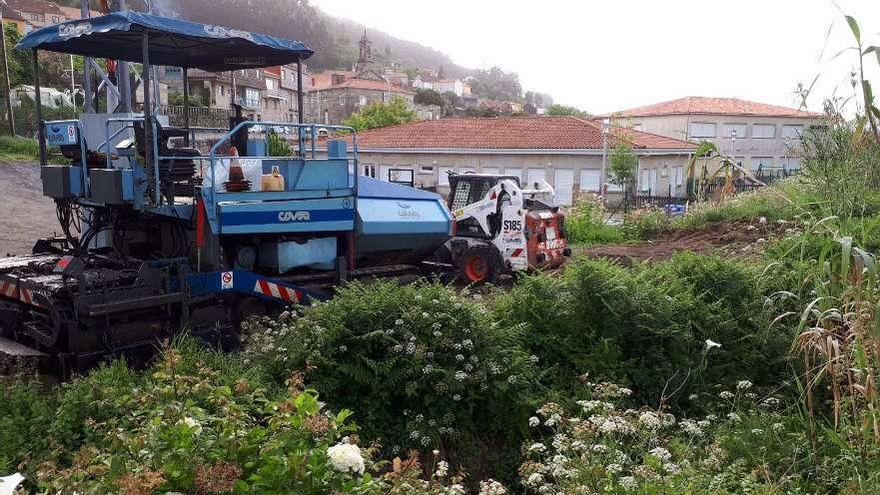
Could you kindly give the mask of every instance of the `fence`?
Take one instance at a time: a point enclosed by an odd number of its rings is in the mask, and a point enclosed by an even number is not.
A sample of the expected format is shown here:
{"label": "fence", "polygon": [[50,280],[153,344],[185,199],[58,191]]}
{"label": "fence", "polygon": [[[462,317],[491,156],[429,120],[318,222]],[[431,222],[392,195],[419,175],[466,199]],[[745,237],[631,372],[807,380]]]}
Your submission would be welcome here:
{"label": "fence", "polygon": [[[202,107],[189,107],[189,124],[193,127],[221,127],[226,128],[229,124],[229,119],[234,113],[230,110],[226,109]],[[185,115],[183,106],[163,105],[158,108],[158,113],[164,115],[168,116],[170,125],[176,127],[183,127],[185,123]]]}

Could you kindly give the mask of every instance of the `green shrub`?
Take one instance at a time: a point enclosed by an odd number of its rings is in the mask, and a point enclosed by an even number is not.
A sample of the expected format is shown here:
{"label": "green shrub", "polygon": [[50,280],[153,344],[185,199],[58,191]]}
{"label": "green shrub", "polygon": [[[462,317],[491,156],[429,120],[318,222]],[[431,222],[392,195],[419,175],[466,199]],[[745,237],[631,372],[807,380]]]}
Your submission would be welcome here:
{"label": "green shrub", "polygon": [[567,212],[565,219],[566,233],[570,242],[587,245],[617,243],[622,242],[623,237],[619,228],[605,224],[603,217],[603,213],[594,201],[580,201],[572,209]]}
{"label": "green shrub", "polygon": [[622,234],[625,239],[632,241],[641,241],[650,239],[664,232],[672,229],[673,224],[673,220],[660,209],[642,209],[627,215],[621,228]]}
{"label": "green shrub", "polygon": [[[336,407],[353,408],[366,438],[380,439],[393,455],[411,448],[425,451],[439,446],[457,461],[466,458],[471,472],[479,472],[487,464],[513,461],[500,445],[521,438],[517,421],[528,415],[529,405],[523,398],[529,393],[534,364],[521,349],[522,325],[495,325],[483,305],[464,299],[455,289],[436,284],[402,285],[396,282],[380,281],[368,284],[354,283],[340,289],[333,300],[306,308],[299,317],[285,315],[279,320],[260,320],[250,323],[249,356],[256,362],[264,362],[276,376],[287,376],[295,370],[308,370],[307,381]],[[469,447],[476,451],[462,452]]]}
{"label": "green shrub", "polygon": [[[734,260],[690,254],[679,254],[667,262],[624,268],[608,261],[580,260],[570,263],[563,278],[544,276],[526,278],[509,292],[498,296],[495,314],[503,326],[527,321],[529,337],[524,344],[528,353],[539,356],[540,376],[549,398],[572,397],[581,390],[577,376],[588,375],[597,379],[619,381],[638,390],[644,400],[660,397],[664,388],[683,386],[678,396],[666,399],[681,407],[690,407],[682,398],[705,389],[706,383],[727,383],[734,377],[747,377],[757,383],[773,383],[787,374],[784,358],[792,335],[778,329],[768,330],[769,320],[763,308],[764,298],[758,272]],[[707,357],[706,340],[723,344]]]}

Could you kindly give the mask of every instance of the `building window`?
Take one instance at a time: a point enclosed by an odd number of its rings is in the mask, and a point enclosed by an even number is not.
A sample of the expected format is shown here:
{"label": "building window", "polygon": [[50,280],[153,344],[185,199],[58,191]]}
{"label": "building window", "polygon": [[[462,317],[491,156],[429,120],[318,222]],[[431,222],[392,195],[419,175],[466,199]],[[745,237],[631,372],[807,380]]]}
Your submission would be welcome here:
{"label": "building window", "polygon": [[712,123],[700,123],[696,122],[690,124],[690,137],[695,138],[716,138],[716,124]]}
{"label": "building window", "polygon": [[245,105],[250,108],[260,108],[260,93],[257,89],[251,88],[245,88]]}
{"label": "building window", "polygon": [[39,14],[30,14],[30,19],[34,21],[40,21],[42,20],[42,16]]}
{"label": "building window", "polygon": [[644,192],[650,191],[650,171],[647,169],[643,169],[642,174],[640,186],[641,191]]}
{"label": "building window", "polygon": [[372,164],[363,164],[361,167],[361,175],[367,177],[376,178],[376,166]]}
{"label": "building window", "polygon": [[428,165],[420,165],[419,168],[419,174],[422,175],[433,175],[434,171],[434,166]]}
{"label": "building window", "polygon": [[675,187],[681,187],[683,184],[683,174],[684,168],[680,166],[674,168],[674,183]]}
{"label": "building window", "polygon": [[53,16],[52,18],[52,22],[55,23],[59,23],[61,20],[62,19],[58,16]]}
{"label": "building window", "polygon": [[275,90],[278,89],[278,83],[275,79],[267,78],[266,81],[267,89],[271,90]]}
{"label": "building window", "polygon": [[726,123],[724,126],[724,138],[731,138],[736,136],[736,138],[746,138],[748,133],[748,128],[747,124],[730,123]]}
{"label": "building window", "polygon": [[782,160],[782,166],[788,171],[795,171],[800,170],[801,166],[801,159],[798,157],[783,157]]}
{"label": "building window", "polygon": [[752,130],[752,137],[756,139],[770,139],[775,138],[776,125],[771,124],[754,124]]}
{"label": "building window", "polygon": [[344,94],[338,96],[338,104],[341,106],[345,106],[345,96]]}
{"label": "building window", "polygon": [[367,105],[367,97],[363,95],[362,94],[359,98],[359,105],[362,107]]}
{"label": "building window", "polygon": [[803,136],[804,126],[802,125],[784,125],[782,128],[782,137],[788,139],[799,139]]}
{"label": "building window", "polygon": [[222,97],[223,96],[225,95],[225,90],[223,86],[221,85],[219,85],[217,89],[218,96]]}

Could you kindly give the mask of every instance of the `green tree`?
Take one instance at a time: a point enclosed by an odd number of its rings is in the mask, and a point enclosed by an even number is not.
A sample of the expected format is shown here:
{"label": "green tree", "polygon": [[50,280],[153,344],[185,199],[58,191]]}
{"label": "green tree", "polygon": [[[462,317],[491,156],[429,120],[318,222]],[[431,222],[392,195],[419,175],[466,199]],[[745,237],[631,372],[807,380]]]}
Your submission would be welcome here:
{"label": "green tree", "polygon": [[632,144],[626,136],[622,136],[617,139],[617,142],[609,157],[609,181],[614,184],[619,186],[624,187],[632,183],[635,178],[636,170],[639,162],[639,158],[634,151]]}
{"label": "green tree", "polygon": [[417,89],[414,100],[416,104],[425,105],[432,105],[443,106],[445,102],[443,95],[431,89]]}
{"label": "green tree", "polygon": [[367,130],[408,123],[415,120],[415,113],[408,107],[407,101],[397,95],[389,103],[375,102],[368,105],[361,111],[354,114],[344,121],[344,125],[351,127],[359,131]]}
{"label": "green tree", "polygon": [[27,50],[17,50],[15,47],[21,39],[21,35],[13,24],[4,24],[4,29],[6,41],[6,48],[8,56],[8,61],[10,81],[10,86],[14,88],[22,84],[31,84],[33,79],[33,74],[31,58],[31,52]]}
{"label": "green tree", "polygon": [[589,114],[575,107],[557,104],[555,104],[550,106],[547,110],[547,115],[556,117],[563,116],[585,117]]}
{"label": "green tree", "polygon": [[476,71],[472,74],[473,78],[471,82],[472,91],[475,95],[496,100],[520,100],[522,97],[522,87],[519,81],[519,76],[513,72],[505,72],[498,67],[493,67],[488,70],[480,70]]}

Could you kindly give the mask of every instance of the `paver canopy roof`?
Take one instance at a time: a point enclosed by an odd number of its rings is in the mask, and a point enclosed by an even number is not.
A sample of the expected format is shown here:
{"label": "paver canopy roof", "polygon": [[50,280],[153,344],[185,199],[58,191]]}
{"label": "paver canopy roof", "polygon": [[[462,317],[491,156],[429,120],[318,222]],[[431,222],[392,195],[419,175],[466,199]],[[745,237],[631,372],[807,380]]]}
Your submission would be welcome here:
{"label": "paver canopy roof", "polygon": [[70,21],[44,27],[29,34],[18,43],[18,48],[37,49],[70,54],[135,62],[142,62],[142,34],[149,33],[150,64],[203,69],[209,71],[221,71],[283,65],[313,56],[313,50],[303,43],[230,28],[162,17],[130,11],[125,11],[87,19]]}

